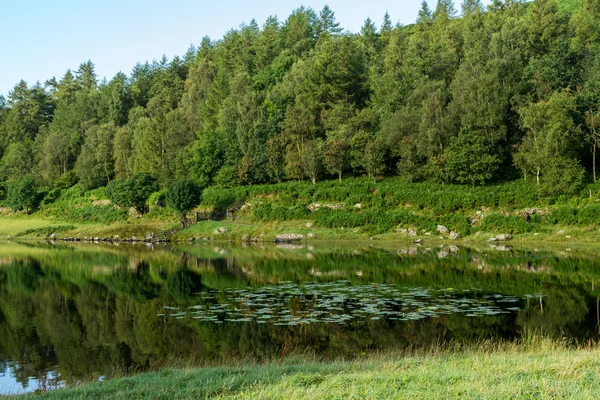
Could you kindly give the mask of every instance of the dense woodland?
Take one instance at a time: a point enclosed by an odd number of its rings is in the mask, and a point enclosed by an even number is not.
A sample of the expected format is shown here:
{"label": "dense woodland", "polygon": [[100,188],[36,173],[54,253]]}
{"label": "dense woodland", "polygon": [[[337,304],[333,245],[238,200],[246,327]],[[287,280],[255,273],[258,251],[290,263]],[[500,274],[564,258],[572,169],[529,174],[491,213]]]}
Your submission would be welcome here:
{"label": "dense woodland", "polygon": [[181,57],[137,64],[129,75],[119,73],[109,81],[98,81],[92,61],[81,64],[77,70],[32,86],[21,80],[5,98],[0,96],[0,200],[12,184],[33,177],[42,188],[68,188],[78,183],[87,190],[143,173],[152,175],[163,189],[179,178],[192,179],[202,186],[213,185],[230,186],[291,180],[316,180],[365,174],[373,178],[397,174],[408,179],[477,185],[499,180],[525,179],[551,193],[569,193],[587,180],[596,180],[596,156],[600,131],[600,0],[584,0],[580,12],[569,11],[553,0],[538,0],[528,3],[495,0],[485,9],[478,0],[465,0],[457,11],[450,0],[439,0],[433,10],[424,1],[415,25],[395,26],[387,13],[380,25],[367,17],[359,33],[345,32],[328,6],[319,12],[301,6],[283,21],[271,16],[261,27],[254,19],[216,41],[207,37]]}

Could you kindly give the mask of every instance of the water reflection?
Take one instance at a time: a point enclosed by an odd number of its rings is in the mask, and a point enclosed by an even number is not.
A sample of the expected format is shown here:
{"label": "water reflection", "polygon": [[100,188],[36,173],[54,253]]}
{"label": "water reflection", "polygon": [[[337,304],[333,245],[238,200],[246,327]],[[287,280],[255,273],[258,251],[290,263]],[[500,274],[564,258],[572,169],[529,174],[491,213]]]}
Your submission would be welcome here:
{"label": "water reflection", "polygon": [[329,245],[306,247],[188,245],[182,248],[145,246],[17,244],[0,244],[0,359],[3,363],[0,393],[51,388],[53,382],[69,383],[126,373],[163,368],[174,360],[183,363],[223,363],[238,359],[261,360],[279,358],[284,354],[310,352],[324,358],[352,357],[365,351],[411,348],[449,341],[497,340],[518,338],[529,330],[558,338],[597,339],[600,317],[598,313],[600,271],[595,250],[565,252],[459,248],[451,245],[438,248],[411,245],[405,248],[378,248],[370,246],[337,247]]}

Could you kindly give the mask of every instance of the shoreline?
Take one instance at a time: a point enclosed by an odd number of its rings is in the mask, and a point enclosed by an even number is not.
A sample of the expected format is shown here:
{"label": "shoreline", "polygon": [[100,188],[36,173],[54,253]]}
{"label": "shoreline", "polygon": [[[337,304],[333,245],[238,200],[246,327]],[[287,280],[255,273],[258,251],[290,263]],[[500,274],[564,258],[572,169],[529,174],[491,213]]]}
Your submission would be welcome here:
{"label": "shoreline", "polygon": [[[44,397],[49,399],[98,398],[196,398],[340,398],[449,398],[461,397],[494,398],[593,398],[600,389],[600,382],[596,378],[600,373],[600,348],[596,345],[573,347],[554,341],[533,337],[518,343],[499,343],[487,342],[461,349],[459,345],[453,349],[435,348],[422,352],[391,354],[358,354],[354,360],[325,361],[291,355],[288,359],[257,364],[251,361],[227,366],[187,367],[166,369],[110,379],[103,382],[90,382],[45,392]],[[37,394],[27,394],[16,398],[33,398]]]}

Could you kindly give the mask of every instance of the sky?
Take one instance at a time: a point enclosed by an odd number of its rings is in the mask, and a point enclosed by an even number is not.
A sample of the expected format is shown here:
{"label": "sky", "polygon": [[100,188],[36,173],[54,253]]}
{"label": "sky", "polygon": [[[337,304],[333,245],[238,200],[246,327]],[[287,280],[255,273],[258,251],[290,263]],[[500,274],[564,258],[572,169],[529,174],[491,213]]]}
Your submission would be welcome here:
{"label": "sky", "polygon": [[[170,59],[176,55],[183,55],[191,45],[198,45],[206,34],[213,39],[219,39],[230,29],[254,18],[261,26],[269,15],[276,15],[283,22],[295,8],[304,5],[320,11],[326,3],[331,7],[342,27],[353,32],[359,31],[365,19],[370,16],[379,27],[387,10],[394,23],[408,24],[415,21],[422,0],[366,0],[360,1],[338,0],[282,0],[274,1],[256,0],[250,1],[232,0],[228,1],[182,0],[176,1],[154,0],[0,0],[0,95],[6,95],[22,78],[30,85],[55,77],[61,78],[68,69],[76,70],[81,63],[88,60],[94,61],[98,77],[110,79],[119,71],[129,74],[135,63],[160,59],[163,54]],[[435,7],[435,0],[429,0],[431,8]]]}

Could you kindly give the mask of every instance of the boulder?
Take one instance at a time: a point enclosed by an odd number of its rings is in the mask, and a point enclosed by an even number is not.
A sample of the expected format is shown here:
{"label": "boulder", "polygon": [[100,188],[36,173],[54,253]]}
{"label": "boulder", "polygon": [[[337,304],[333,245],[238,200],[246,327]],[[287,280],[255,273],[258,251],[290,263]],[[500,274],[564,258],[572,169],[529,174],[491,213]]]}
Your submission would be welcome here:
{"label": "boulder", "polygon": [[304,239],[304,235],[300,234],[293,233],[289,233],[287,234],[281,234],[276,236],[275,241],[275,242],[280,243],[291,242],[296,241],[300,241]]}
{"label": "boulder", "polygon": [[220,233],[224,234],[228,232],[227,228],[223,227],[221,227],[218,229]]}
{"label": "boulder", "polygon": [[408,229],[408,235],[411,236],[417,236],[417,232],[411,228],[412,229]]}
{"label": "boulder", "polygon": [[316,234],[311,232],[312,233],[310,233],[306,236],[309,238],[315,238],[316,236]]}
{"label": "boulder", "polygon": [[460,238],[460,234],[456,232],[452,231],[451,231],[449,235],[449,239],[452,240],[456,240]]}
{"label": "boulder", "polygon": [[450,230],[446,227],[442,225],[438,225],[437,227],[437,231],[442,234],[449,234],[450,232]]}

